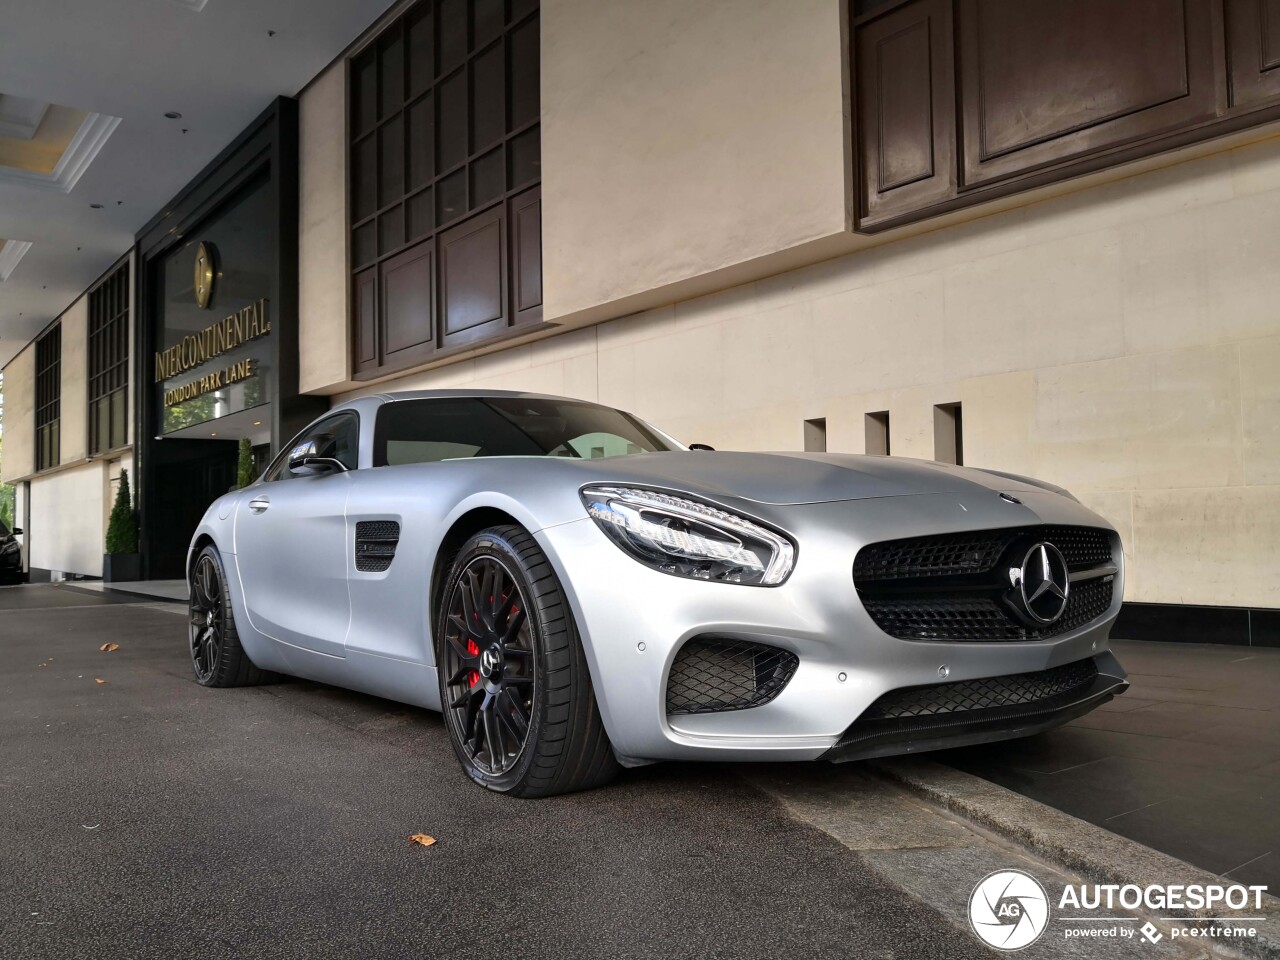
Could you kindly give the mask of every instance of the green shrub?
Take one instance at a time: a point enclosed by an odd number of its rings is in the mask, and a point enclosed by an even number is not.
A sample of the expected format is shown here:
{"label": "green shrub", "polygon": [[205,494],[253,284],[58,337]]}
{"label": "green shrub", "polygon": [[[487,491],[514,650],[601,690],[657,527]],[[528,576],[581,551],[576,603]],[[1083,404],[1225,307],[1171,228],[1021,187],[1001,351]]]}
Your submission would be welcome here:
{"label": "green shrub", "polygon": [[247,437],[240,439],[237,478],[237,488],[242,489],[252,484],[256,478],[254,474],[251,440]]}
{"label": "green shrub", "polygon": [[137,524],[131,501],[131,495],[127,470],[122,470],[116,498],[110,515],[106,539],[106,553],[112,555],[133,554],[138,552]]}

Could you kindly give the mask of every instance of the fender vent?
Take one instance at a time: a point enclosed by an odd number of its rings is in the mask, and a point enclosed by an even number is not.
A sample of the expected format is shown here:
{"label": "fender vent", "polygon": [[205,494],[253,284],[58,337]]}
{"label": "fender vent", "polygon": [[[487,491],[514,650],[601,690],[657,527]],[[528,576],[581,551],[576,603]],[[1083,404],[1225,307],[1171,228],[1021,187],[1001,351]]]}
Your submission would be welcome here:
{"label": "fender vent", "polygon": [[765,704],[775,698],[790,680],[798,665],[798,658],[791,652],[765,644],[731,639],[695,638],[686,643],[679,651],[672,665],[667,685],[666,702],[668,715],[692,714],[740,710]]}
{"label": "fender vent", "polygon": [[400,534],[400,524],[393,521],[359,521],[356,525],[355,554],[356,569],[360,572],[382,572],[387,570],[394,558]]}

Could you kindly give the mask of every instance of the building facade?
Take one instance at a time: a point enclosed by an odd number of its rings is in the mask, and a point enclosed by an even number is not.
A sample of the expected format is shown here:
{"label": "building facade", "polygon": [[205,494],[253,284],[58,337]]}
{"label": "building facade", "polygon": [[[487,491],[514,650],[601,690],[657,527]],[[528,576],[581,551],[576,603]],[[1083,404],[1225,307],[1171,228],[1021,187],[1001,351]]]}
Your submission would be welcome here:
{"label": "building facade", "polygon": [[[1065,486],[1118,527],[1126,545],[1129,628],[1154,630],[1169,615],[1201,637],[1280,644],[1280,155],[1280,8],[1274,0],[1177,0],[1145,5],[1027,3],[1013,7],[976,0],[746,0],[731,4],[601,0],[425,0],[398,4],[296,96],[296,210],[279,207],[281,248],[296,264],[277,274],[289,336],[269,422],[253,441],[263,455],[278,448],[301,415],[360,394],[410,388],[485,386],[565,394],[625,408],[686,440],[745,450],[812,449],[938,459],[1028,474]],[[88,435],[87,302],[62,315],[62,454],[41,459],[49,352],[38,339],[6,368],[5,478],[20,482],[32,568],[92,575],[111,472],[140,452],[142,525],[176,530],[208,502],[223,478],[158,500],[173,485],[149,470],[134,437],[152,432],[165,397],[148,400],[156,320],[143,309],[128,378],[137,411],[117,455],[84,463],[78,437]],[[243,402],[194,429],[232,440],[247,434]],[[198,217],[165,248],[188,272],[205,229]],[[130,257],[136,299],[154,252],[143,236]],[[144,544],[153,576],[172,573],[174,545]],[[228,357],[182,369],[165,389],[183,389]],[[40,515],[41,503],[63,505],[57,521]]]}

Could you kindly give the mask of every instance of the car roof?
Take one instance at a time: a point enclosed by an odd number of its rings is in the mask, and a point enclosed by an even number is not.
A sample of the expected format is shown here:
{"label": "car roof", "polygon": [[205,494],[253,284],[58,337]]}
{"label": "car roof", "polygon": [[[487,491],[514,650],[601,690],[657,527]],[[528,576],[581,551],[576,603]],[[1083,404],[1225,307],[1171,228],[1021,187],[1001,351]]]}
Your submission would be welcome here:
{"label": "car roof", "polygon": [[477,398],[522,398],[556,400],[575,402],[590,402],[566,397],[519,391],[488,389],[438,389],[435,390],[399,391],[385,393],[377,395],[385,401],[415,400],[424,399]]}

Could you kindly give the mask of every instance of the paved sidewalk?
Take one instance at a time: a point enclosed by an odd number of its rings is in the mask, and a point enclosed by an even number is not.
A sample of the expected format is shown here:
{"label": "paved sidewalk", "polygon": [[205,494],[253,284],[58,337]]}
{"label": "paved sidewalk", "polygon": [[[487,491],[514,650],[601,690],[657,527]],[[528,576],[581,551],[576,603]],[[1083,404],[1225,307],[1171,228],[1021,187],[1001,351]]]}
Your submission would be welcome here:
{"label": "paved sidewalk", "polygon": [[1114,651],[1131,676],[1130,691],[1098,710],[1063,727],[1026,740],[936,753],[931,757],[990,780],[1099,826],[1241,883],[1266,885],[1280,892],[1280,675],[1280,649],[1231,646],[1117,641]]}

